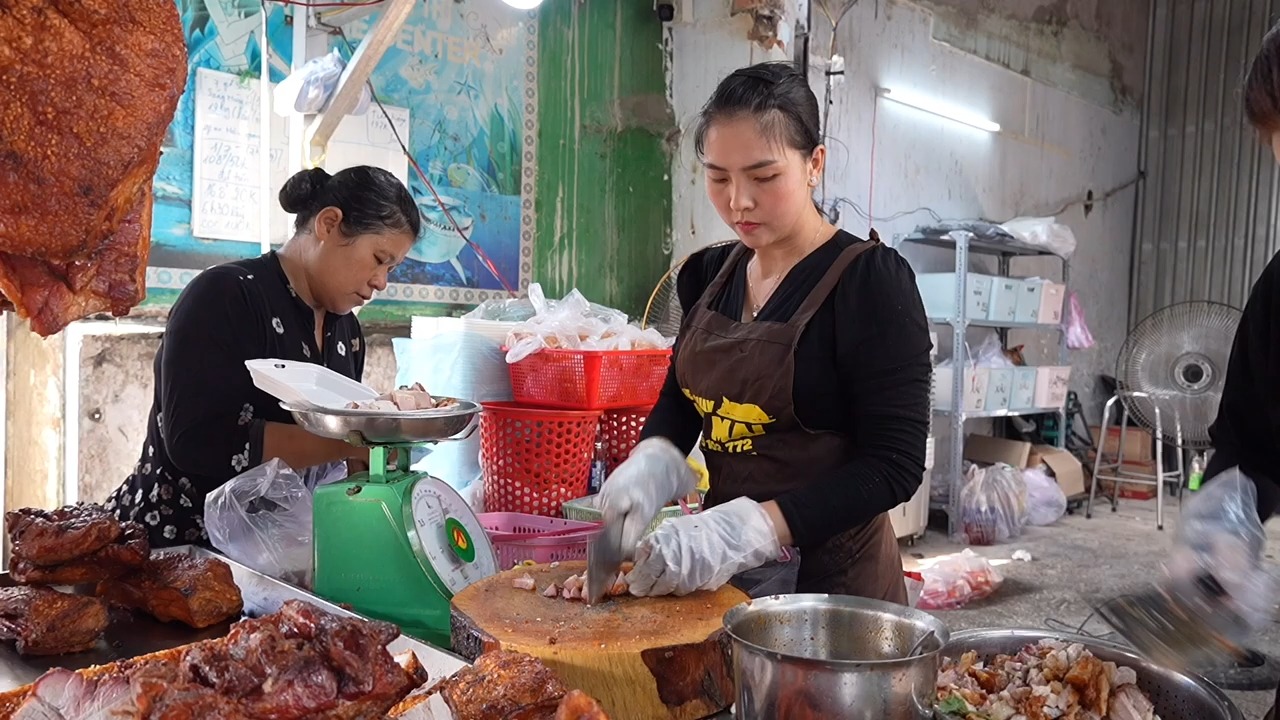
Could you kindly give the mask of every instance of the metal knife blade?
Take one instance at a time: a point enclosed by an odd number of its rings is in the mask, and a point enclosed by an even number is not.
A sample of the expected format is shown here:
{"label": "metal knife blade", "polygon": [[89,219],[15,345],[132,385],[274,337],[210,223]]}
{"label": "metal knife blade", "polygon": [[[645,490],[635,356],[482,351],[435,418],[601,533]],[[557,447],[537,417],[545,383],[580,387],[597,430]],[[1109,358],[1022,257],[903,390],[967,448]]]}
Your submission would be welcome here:
{"label": "metal knife blade", "polygon": [[605,523],[601,534],[588,545],[587,583],[586,587],[588,604],[597,604],[605,599],[609,590],[621,569],[624,559],[622,544],[623,522]]}

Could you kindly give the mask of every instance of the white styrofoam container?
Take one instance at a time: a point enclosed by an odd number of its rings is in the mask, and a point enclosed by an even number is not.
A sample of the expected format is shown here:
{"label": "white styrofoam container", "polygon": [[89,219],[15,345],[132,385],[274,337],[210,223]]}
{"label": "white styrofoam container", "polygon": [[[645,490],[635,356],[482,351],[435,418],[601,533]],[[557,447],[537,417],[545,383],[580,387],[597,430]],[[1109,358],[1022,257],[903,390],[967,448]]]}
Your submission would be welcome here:
{"label": "white styrofoam container", "polygon": [[930,470],[934,467],[936,452],[936,442],[934,437],[931,435],[926,438],[925,461],[925,469]]}
{"label": "white styrofoam container", "polygon": [[1035,407],[1042,408],[1061,408],[1065,403],[1069,387],[1071,371],[1070,366],[1040,366],[1036,368],[1037,372],[1035,399]]}
{"label": "white styrofoam container", "polygon": [[516,322],[497,321],[466,318],[417,316],[411,319],[411,338],[417,340],[444,333],[457,332],[473,333],[488,338],[501,345],[505,345],[509,332],[521,324]]}
{"label": "white styrofoam container", "polygon": [[990,368],[989,373],[989,378],[984,410],[999,410],[1008,409],[1010,405],[1014,374],[1014,368]]}
{"label": "white styrofoam container", "polygon": [[[917,285],[928,316],[934,318],[951,318],[957,315],[955,300],[955,289],[956,277],[954,272],[947,273],[924,273],[916,276]],[[967,277],[967,292],[966,313],[969,318],[983,319],[988,317],[991,291],[995,278],[970,272]]]}
{"label": "white styrofoam container", "polygon": [[1010,408],[1017,410],[1036,407],[1035,398],[1038,372],[1036,367],[1015,367],[1013,371],[1013,384],[1010,397]]}
{"label": "white styrofoam container", "polygon": [[[965,375],[962,402],[964,412],[980,412],[985,408],[986,396],[990,375],[990,368],[969,368]],[[940,367],[934,369],[934,406],[941,410],[950,410],[952,406],[951,399],[954,367]]]}
{"label": "white styrofoam container", "polygon": [[372,400],[378,397],[378,393],[373,389],[319,364],[278,359],[257,359],[244,361],[255,385],[260,389],[285,402],[319,407],[342,408],[349,402]]}
{"label": "white styrofoam container", "polygon": [[1040,312],[1044,281],[1037,279],[1022,280],[1015,316],[1015,321],[1021,323],[1038,323]]}
{"label": "white styrofoam container", "polygon": [[1047,325],[1058,325],[1062,322],[1064,302],[1066,289],[1064,285],[1052,282],[1043,283],[1041,302],[1038,314],[1038,322]]}
{"label": "white styrofoam container", "polygon": [[1023,283],[1018,279],[999,277],[994,278],[989,307],[988,319],[1000,322],[1015,322],[1017,306]]}

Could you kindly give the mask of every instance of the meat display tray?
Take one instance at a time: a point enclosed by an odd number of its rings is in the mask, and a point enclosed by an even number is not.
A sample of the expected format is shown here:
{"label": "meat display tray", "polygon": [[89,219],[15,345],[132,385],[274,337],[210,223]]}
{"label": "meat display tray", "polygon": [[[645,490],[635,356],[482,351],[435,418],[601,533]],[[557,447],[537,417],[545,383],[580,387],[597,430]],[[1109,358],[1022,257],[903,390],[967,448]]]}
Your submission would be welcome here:
{"label": "meat display tray", "polygon": [[[120,608],[112,608],[110,624],[98,646],[87,652],[42,657],[18,655],[12,642],[0,642],[0,692],[30,684],[51,668],[80,669],[147,654],[226,635],[233,620],[202,630],[194,630],[179,623],[162,623],[142,613]],[[181,546],[157,551],[157,553],[184,553],[199,557],[214,557],[228,564],[244,599],[243,617],[258,617],[277,611],[286,600],[295,599],[305,601],[337,615],[357,618],[361,616],[205,549],[193,546]],[[394,654],[410,650],[414,651],[432,680],[451,674],[468,663],[462,658],[414,639],[402,635],[387,647]],[[7,571],[0,574],[0,586],[14,586]],[[92,593],[92,585],[61,589],[82,593]]]}

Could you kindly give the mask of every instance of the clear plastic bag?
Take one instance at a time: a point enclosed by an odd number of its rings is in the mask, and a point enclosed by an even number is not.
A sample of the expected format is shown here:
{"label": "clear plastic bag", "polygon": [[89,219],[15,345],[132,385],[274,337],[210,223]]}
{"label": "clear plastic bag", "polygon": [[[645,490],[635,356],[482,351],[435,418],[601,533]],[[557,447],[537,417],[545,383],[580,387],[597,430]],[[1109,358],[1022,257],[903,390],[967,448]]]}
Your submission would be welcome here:
{"label": "clear plastic bag", "polygon": [[962,552],[937,558],[932,565],[919,571],[924,581],[915,607],[926,610],[939,610],[958,609],[974,601],[988,597],[997,591],[1003,583],[1003,578],[987,560],[967,548]]}
{"label": "clear plastic bag", "polygon": [[346,468],[342,462],[306,469],[301,475],[277,458],[244,472],[207,495],[204,512],[205,526],[212,545],[232,559],[268,576],[302,587],[309,587],[312,573],[312,493],[317,486],[346,478]]}
{"label": "clear plastic bag", "polygon": [[1027,521],[1029,525],[1040,526],[1051,525],[1065,515],[1068,502],[1065,494],[1054,479],[1043,469],[1039,467],[1022,470],[1022,477],[1027,489]]}
{"label": "clear plastic bag", "polygon": [[1215,613],[1215,620],[1228,624],[1219,629],[1236,642],[1243,642],[1255,631],[1271,619],[1276,581],[1262,565],[1266,534],[1258,513],[1256,484],[1237,468],[1231,468],[1210,480],[1185,502],[1175,539],[1174,550],[1166,567],[1168,582],[1188,596],[1195,592],[1198,579],[1206,575],[1212,576],[1224,588],[1228,612]]}
{"label": "clear plastic bag", "polygon": [[[274,90],[273,109],[276,114],[285,117],[295,113],[312,114],[321,112],[327,105],[347,64],[336,49],[325,55],[308,61],[297,71],[285,78]],[[372,98],[367,83],[363,88],[356,108],[349,114],[364,115]]]}
{"label": "clear plastic bag", "polygon": [[507,341],[508,351],[506,357],[507,363],[515,363],[543,349],[622,350],[667,348],[673,343],[653,328],[643,330],[629,323],[625,313],[589,303],[576,288],[559,301],[546,300],[539,285],[534,284],[530,287],[529,298],[535,311],[533,316],[511,331]]}
{"label": "clear plastic bag", "polygon": [[1068,310],[1065,322],[1065,331],[1067,348],[1075,350],[1086,349],[1094,347],[1095,341],[1086,323],[1085,316],[1077,292],[1069,292]]}
{"label": "clear plastic bag", "polygon": [[1024,244],[1045,249],[1063,258],[1070,258],[1077,246],[1077,241],[1069,226],[1057,222],[1055,217],[1046,218],[1016,218],[1000,226]]}
{"label": "clear plastic bag", "polygon": [[960,492],[960,520],[957,540],[968,545],[991,545],[1001,543],[1020,536],[1027,519],[1027,489],[1019,470],[1005,464],[998,464],[985,468],[973,467]]}
{"label": "clear plastic bag", "polygon": [[993,333],[987,336],[978,350],[974,362],[975,366],[981,368],[991,368],[1002,369],[1014,367],[1014,363],[1007,355],[999,336]]}

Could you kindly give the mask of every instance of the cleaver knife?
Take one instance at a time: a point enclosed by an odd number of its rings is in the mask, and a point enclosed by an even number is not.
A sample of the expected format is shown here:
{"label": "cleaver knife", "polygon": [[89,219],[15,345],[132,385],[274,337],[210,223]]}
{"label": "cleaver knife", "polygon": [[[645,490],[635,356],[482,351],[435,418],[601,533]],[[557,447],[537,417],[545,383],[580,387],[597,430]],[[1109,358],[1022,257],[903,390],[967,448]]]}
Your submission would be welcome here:
{"label": "cleaver knife", "polygon": [[622,545],[624,524],[620,519],[614,522],[605,522],[602,532],[588,546],[586,598],[588,604],[594,605],[603,601],[621,569],[624,561],[624,554]]}

